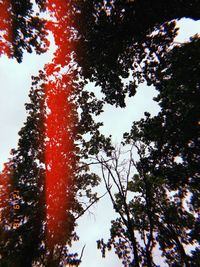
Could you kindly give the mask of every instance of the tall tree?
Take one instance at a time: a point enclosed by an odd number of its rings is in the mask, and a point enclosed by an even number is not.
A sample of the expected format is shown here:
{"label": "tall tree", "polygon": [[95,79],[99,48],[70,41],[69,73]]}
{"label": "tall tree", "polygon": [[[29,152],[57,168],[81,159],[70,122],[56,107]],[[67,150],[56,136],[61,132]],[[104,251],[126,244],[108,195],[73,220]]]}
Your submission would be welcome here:
{"label": "tall tree", "polygon": [[[130,132],[124,134],[124,144],[131,146],[129,157],[117,151],[109,158],[96,157],[102,166],[102,176],[114,207],[120,217],[111,224],[111,237],[106,244],[103,240],[98,241],[98,245],[105,256],[105,250],[114,247],[119,257],[123,259],[124,266],[138,266],[142,265],[155,266],[153,251],[155,244],[162,252],[163,259],[171,266],[195,266],[199,264],[199,236],[198,232],[199,226],[198,212],[199,206],[199,114],[200,107],[199,102],[200,98],[199,91],[199,76],[200,72],[198,60],[199,56],[199,36],[194,36],[189,42],[173,48],[163,60],[155,74],[155,78],[150,79],[158,91],[158,95],[155,100],[159,103],[161,110],[157,116],[151,117],[149,113],[145,113],[146,118],[134,123]],[[190,256],[188,245],[193,247]],[[138,174],[134,175],[133,168],[134,166]],[[132,150],[136,149],[134,156]],[[115,186],[116,192],[112,190]]]}
{"label": "tall tree", "polygon": [[[50,74],[61,69],[61,79],[57,76],[52,85],[56,87],[58,82],[67,87],[69,82],[78,85],[68,99],[71,107],[81,108],[81,114],[75,109],[65,112],[63,120],[69,120],[70,128],[55,128],[59,134],[57,140],[49,139],[49,135],[45,136],[44,126],[48,115],[53,118],[52,125],[57,120],[58,110],[52,115],[47,108],[51,106],[45,99],[45,87],[48,81],[41,82],[48,77],[41,72],[39,78],[34,79],[34,84],[43,83],[42,87],[32,91],[31,96],[32,102],[27,107],[29,114],[26,124],[20,132],[19,147],[13,151],[13,157],[8,164],[1,177],[4,188],[6,176],[10,177],[6,192],[16,189],[20,191],[18,203],[20,210],[13,213],[13,199],[2,200],[2,214],[6,214],[1,225],[1,254],[2,266],[11,265],[16,258],[16,266],[24,265],[29,266],[35,262],[56,266],[66,260],[65,244],[72,241],[76,217],[85,212],[78,199],[85,191],[91,202],[96,200],[89,187],[97,184],[98,177],[93,174],[89,175],[87,162],[81,162],[81,158],[87,158],[89,154],[96,155],[100,149],[104,148],[108,156],[111,152],[110,140],[101,135],[99,129],[100,124],[94,122],[91,112],[97,115],[102,111],[103,102],[95,99],[94,94],[84,91],[78,78],[72,82],[62,73],[62,67],[68,66],[70,56],[78,62],[76,77],[81,76],[102,86],[106,102],[124,107],[126,94],[134,95],[137,85],[145,80],[150,84],[153,83],[160,92],[157,99],[163,110],[153,119],[147,114],[146,119],[134,124],[130,135],[126,135],[127,143],[136,137],[149,146],[149,154],[142,156],[136,165],[138,173],[126,188],[126,192],[135,192],[135,188],[144,198],[135,197],[133,202],[127,203],[123,185],[119,184],[119,194],[112,200],[121,219],[113,223],[113,235],[108,247],[112,244],[116,247],[118,255],[125,258],[124,264],[132,263],[153,265],[152,253],[154,242],[158,241],[165,257],[169,263],[189,265],[190,260],[182,244],[197,242],[199,225],[195,217],[199,203],[198,169],[199,161],[199,119],[198,115],[199,105],[199,63],[193,64],[198,59],[199,49],[199,39],[194,37],[191,43],[175,48],[169,53],[170,47],[177,32],[174,20],[185,16],[194,19],[199,19],[199,1],[173,1],[139,1],[68,1],[66,17],[58,3],[48,2],[48,11],[54,13],[54,19],[61,18],[60,24],[54,21],[47,24],[54,31],[56,44],[59,45],[53,65],[49,65]],[[69,157],[68,168],[76,171],[70,177],[66,190],[70,205],[64,203],[67,219],[67,225],[54,220],[59,229],[66,229],[66,234],[50,251],[45,238],[47,223],[45,215],[44,191],[45,187],[44,176],[49,166],[45,166],[45,147],[60,144],[58,140],[64,131],[70,131],[66,142],[77,141],[66,155],[62,150],[62,157]],[[47,44],[43,22],[37,17],[33,17],[32,4],[27,1],[22,3],[5,1],[8,16],[3,19],[3,30],[7,31],[3,38],[1,53],[5,53],[9,47],[9,56],[14,56],[21,62],[23,49],[30,52],[33,46],[40,53]],[[13,219],[17,214],[21,225],[16,229],[12,228]],[[134,230],[139,232],[144,242],[143,246],[137,242]],[[185,211],[183,203],[189,194],[189,211]],[[159,202],[151,198],[151,192],[155,189]],[[133,80],[126,85],[122,80],[132,75]],[[198,263],[199,250],[195,250],[193,260]],[[184,66],[180,73],[179,68],[183,61],[192,63]],[[127,249],[133,250],[134,258],[130,260]],[[114,171],[119,183],[122,179],[115,167]],[[176,190],[175,195],[171,202],[168,193]],[[37,1],[42,11],[45,2]],[[58,197],[52,193],[51,198],[58,202]],[[114,242],[122,235],[125,241]],[[116,185],[116,180],[109,171],[110,166],[106,167]],[[58,163],[61,167],[67,163],[62,160]],[[148,210],[154,211],[156,216],[152,217]],[[13,30],[7,27],[12,20]],[[89,138],[84,139],[84,133],[89,133]],[[154,180],[158,178],[158,184],[154,187]],[[67,51],[73,46],[73,54]],[[56,184],[54,188],[61,188],[61,184]],[[178,120],[179,124],[174,130],[174,125]],[[110,193],[109,181],[106,187]],[[41,32],[41,40],[36,36]],[[65,26],[67,34],[61,35],[64,31]],[[116,233],[115,227],[122,230]],[[56,232],[50,232],[54,238]],[[179,255],[173,259],[173,253]],[[189,74],[192,79],[185,79]],[[71,133],[72,128],[78,131]],[[142,222],[143,215],[147,219]],[[32,249],[30,239],[34,245]],[[32,227],[37,223],[38,227]],[[126,230],[121,229],[125,226]],[[27,230],[30,234],[26,235]],[[152,234],[156,231],[157,235]]]}
{"label": "tall tree", "polygon": [[[51,248],[47,242],[47,219],[46,214],[47,206],[45,192],[46,185],[45,180],[46,173],[49,169],[45,160],[45,152],[46,146],[56,140],[56,145],[59,146],[59,139],[56,139],[57,135],[53,137],[49,136],[45,130],[46,119],[49,115],[49,110],[47,104],[46,94],[48,79],[44,72],[40,70],[39,77],[33,77],[33,85],[30,94],[31,103],[26,104],[28,116],[23,128],[19,131],[19,141],[17,149],[12,151],[12,157],[1,175],[1,183],[7,190],[7,200],[5,197],[1,206],[1,243],[0,252],[1,256],[0,263],[1,266],[33,266],[33,264],[40,264],[43,266],[57,266],[67,264],[72,264],[76,265],[80,263],[77,254],[69,254],[68,248],[74,240],[78,238],[75,232],[76,221],[93,203],[97,201],[97,197],[92,188],[98,184],[99,180],[98,176],[90,172],[87,162],[87,154],[96,153],[104,143],[109,143],[109,139],[107,140],[101,136],[98,130],[101,124],[95,123],[91,113],[100,114],[102,111],[102,102],[97,100],[92,93],[89,93],[83,89],[84,83],[77,80],[73,79],[74,89],[73,93],[70,97],[70,101],[75,105],[76,109],[72,109],[69,113],[64,114],[72,124],[67,124],[66,128],[61,124],[61,128],[56,130],[62,133],[71,131],[74,141],[73,149],[67,152],[65,159],[57,163],[62,164],[64,170],[66,164],[72,171],[69,178],[66,173],[59,173],[59,179],[55,185],[60,188],[61,186],[66,188],[67,202],[59,204],[65,206],[65,210],[64,219],[54,220],[57,229],[63,229],[62,238],[55,238],[56,232],[51,232],[56,241]],[[19,210],[13,208],[16,203],[16,199],[13,199],[13,194],[18,190],[18,198],[17,203]],[[60,196],[52,195],[55,207]],[[76,120],[72,119],[68,116],[76,116]],[[16,219],[18,219],[18,224],[14,225]],[[87,133],[87,140],[83,137]],[[61,183],[66,179],[66,184]],[[79,106],[79,113],[76,111]],[[71,156],[73,160],[68,160]]]}
{"label": "tall tree", "polygon": [[200,150],[199,137],[199,101],[200,97],[199,90],[199,76],[200,72],[198,60],[200,54],[199,45],[200,38],[196,36],[189,42],[173,49],[163,61],[160,69],[157,73],[157,79],[153,81],[159,93],[155,100],[159,103],[161,110],[157,116],[151,118],[150,114],[146,113],[146,119],[134,124],[139,129],[137,134],[144,137],[151,142],[155,142],[155,147],[151,152],[150,159],[148,163],[150,167],[155,174],[161,174],[168,178],[171,186],[175,188],[181,186],[188,188],[193,194],[193,200],[194,210],[199,206],[198,198],[199,194],[198,186],[199,168],[199,154]]}
{"label": "tall tree", "polygon": [[180,187],[176,190],[171,189],[166,178],[162,176],[157,176],[148,171],[143,161],[148,153],[153,148],[149,144],[142,142],[138,137],[132,136],[132,139],[127,142],[126,147],[130,149],[125,152],[122,149],[118,150],[114,150],[111,156],[107,158],[98,156],[97,159],[102,167],[102,176],[114,208],[119,217],[111,222],[110,237],[106,243],[103,239],[97,241],[97,246],[101,251],[104,258],[106,255],[106,251],[113,248],[125,267],[132,266],[160,266],[155,257],[156,252],[160,252],[160,258],[159,262],[163,261],[170,266],[190,266],[194,261],[190,254],[190,249],[188,245],[193,246],[194,243],[198,242],[198,236],[192,235],[197,223],[196,214],[190,210],[187,204],[187,196],[185,193],[185,189]]}
{"label": "tall tree", "polygon": [[[44,190],[44,169],[41,165],[43,156],[44,145],[42,141],[44,138],[42,129],[44,112],[44,102],[42,99],[42,90],[36,90],[34,94],[32,89],[30,95],[31,103],[26,105],[29,115],[24,126],[19,133],[20,138],[19,139],[18,148],[12,151],[12,157],[9,162],[9,170],[5,169],[4,174],[9,180],[10,187],[9,194],[7,197],[9,213],[5,214],[5,210],[3,210],[3,216],[7,223],[2,221],[2,229],[3,239],[1,239],[1,266],[32,266],[32,261],[38,258],[40,254],[44,250],[42,246],[42,240],[44,240],[44,198],[43,194]],[[19,207],[19,209],[15,211],[14,207],[16,200]],[[13,199],[12,195],[17,193],[17,199]]]}

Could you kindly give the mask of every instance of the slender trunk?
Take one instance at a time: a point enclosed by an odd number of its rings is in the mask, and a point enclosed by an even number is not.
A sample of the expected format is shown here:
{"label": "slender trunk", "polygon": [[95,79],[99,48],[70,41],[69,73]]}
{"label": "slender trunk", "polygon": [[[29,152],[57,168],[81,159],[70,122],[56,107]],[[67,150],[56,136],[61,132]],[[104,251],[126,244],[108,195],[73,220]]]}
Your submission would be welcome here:
{"label": "slender trunk", "polygon": [[132,229],[132,225],[128,220],[128,230],[130,234],[130,240],[132,244],[133,248],[133,252],[134,256],[133,265],[135,267],[139,267],[139,258],[138,253],[137,244],[133,228]]}
{"label": "slender trunk", "polygon": [[180,241],[178,236],[177,235],[177,234],[174,229],[170,226],[168,226],[169,229],[172,234],[173,238],[176,243],[178,249],[179,255],[180,253],[181,261],[182,265],[186,267],[190,267],[190,265],[187,258],[188,258],[186,254],[183,246]]}
{"label": "slender trunk", "polygon": [[184,266],[185,264],[185,267],[190,267],[190,264],[188,262],[187,256],[186,254],[183,246],[179,240],[178,236],[176,235],[175,234],[174,238],[176,242],[181,258],[181,262],[183,265]]}
{"label": "slender trunk", "polygon": [[139,267],[139,260],[137,244],[136,238],[134,232],[134,222],[133,224],[130,218],[129,209],[126,202],[126,198],[122,193],[121,196],[123,200],[124,207],[126,216],[127,216],[127,221],[119,211],[119,215],[120,214],[123,221],[127,228],[130,235],[130,240],[133,248],[133,252],[134,258],[132,264],[132,266],[137,267]]}
{"label": "slender trunk", "polygon": [[151,253],[147,248],[146,252],[147,264],[148,267],[152,267],[152,258]]}
{"label": "slender trunk", "polygon": [[152,252],[150,247],[152,242],[153,242],[153,227],[152,210],[152,199],[151,188],[152,188],[151,184],[148,180],[148,178],[143,172],[144,167],[142,167],[142,171],[140,171],[140,175],[142,178],[144,183],[145,195],[146,209],[146,213],[148,217],[149,223],[150,233],[148,236],[148,240],[146,245],[145,243],[146,251],[146,255],[147,265],[148,267],[152,267]]}

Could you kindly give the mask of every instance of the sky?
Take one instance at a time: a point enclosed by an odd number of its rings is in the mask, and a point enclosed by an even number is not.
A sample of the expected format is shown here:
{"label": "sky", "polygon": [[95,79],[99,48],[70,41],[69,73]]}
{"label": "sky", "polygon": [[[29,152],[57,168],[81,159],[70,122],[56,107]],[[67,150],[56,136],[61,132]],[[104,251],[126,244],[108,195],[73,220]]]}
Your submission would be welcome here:
{"label": "sky", "polygon": [[[15,60],[8,59],[4,56],[0,56],[0,82],[1,86],[0,111],[0,170],[2,170],[4,164],[9,157],[10,150],[17,147],[18,133],[26,119],[26,115],[24,103],[29,102],[28,96],[31,83],[31,75],[37,75],[38,70],[43,68],[44,64],[48,63],[52,57],[53,50],[51,49],[45,54],[37,56],[35,53],[24,55],[23,63],[19,64]],[[108,257],[102,260],[100,251],[96,250],[96,240],[104,237],[106,241],[109,236],[110,221],[115,217],[115,215],[107,195],[99,203],[94,205],[89,212],[83,217],[79,219],[78,224],[77,232],[80,237],[80,241],[73,247],[73,251],[79,250],[79,253],[84,245],[86,245],[80,267],[121,267],[122,265],[114,255]],[[134,120],[138,120],[144,116],[144,111],[148,111],[153,115],[157,114],[159,108],[156,103],[152,100],[156,93],[153,87],[148,87],[144,84],[139,87],[136,95],[132,98],[128,98],[126,109],[116,108],[107,104],[103,113],[99,119],[105,123],[102,128],[102,132],[107,135],[112,134],[114,143],[120,143],[123,132],[130,130],[131,125]],[[180,30],[179,35],[176,41],[181,42],[187,41],[189,37],[199,32],[200,34],[200,21],[195,22],[190,20],[183,19],[179,22]],[[90,90],[99,90],[94,88],[90,83]],[[103,188],[99,192],[106,192]]]}

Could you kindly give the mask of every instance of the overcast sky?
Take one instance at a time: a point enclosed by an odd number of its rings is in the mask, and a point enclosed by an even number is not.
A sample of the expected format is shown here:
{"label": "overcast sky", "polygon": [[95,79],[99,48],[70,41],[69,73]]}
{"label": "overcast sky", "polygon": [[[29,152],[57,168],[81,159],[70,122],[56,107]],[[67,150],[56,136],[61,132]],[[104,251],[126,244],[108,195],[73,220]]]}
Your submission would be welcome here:
{"label": "overcast sky", "polygon": [[[37,75],[37,71],[42,68],[45,63],[48,63],[52,55],[52,50],[44,55],[36,56],[34,53],[25,55],[23,61],[20,65],[14,60],[8,60],[5,56],[1,56],[0,61],[0,82],[1,86],[0,111],[0,123],[1,127],[0,134],[0,169],[2,171],[3,163],[7,161],[11,149],[16,148],[18,139],[18,132],[26,119],[24,103],[29,101],[28,96],[32,75]],[[77,231],[81,239],[78,243],[78,247],[79,251],[86,244],[81,267],[122,267],[121,263],[113,256],[102,260],[100,252],[96,248],[96,240],[103,237],[108,238],[109,234],[110,222],[114,215],[112,210],[112,206],[107,196],[90,210],[96,215],[89,214],[79,220],[79,225]],[[160,110],[152,99],[156,94],[155,90],[151,87],[147,87],[143,85],[139,88],[135,97],[128,100],[126,109],[115,108],[109,105],[105,107],[105,111],[101,118],[105,124],[101,131],[107,135],[112,134],[114,143],[120,142],[123,132],[129,131],[131,125],[134,120],[139,120],[143,115],[144,111],[148,111],[155,115]],[[181,26],[180,33],[177,40],[181,42],[188,40],[189,36],[193,35],[198,32],[200,33],[200,21],[196,22],[184,19],[178,24]]]}

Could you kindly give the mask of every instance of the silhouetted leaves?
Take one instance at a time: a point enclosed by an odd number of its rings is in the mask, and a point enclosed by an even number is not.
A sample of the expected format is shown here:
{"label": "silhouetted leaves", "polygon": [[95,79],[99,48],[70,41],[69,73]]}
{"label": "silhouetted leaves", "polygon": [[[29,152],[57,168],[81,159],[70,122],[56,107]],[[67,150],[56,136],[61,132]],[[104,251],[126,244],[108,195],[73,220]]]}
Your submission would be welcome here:
{"label": "silhouetted leaves", "polygon": [[124,82],[122,78],[133,78],[135,86],[145,80],[151,85],[154,73],[162,59],[167,53],[176,35],[175,20],[185,17],[196,19],[200,19],[200,6],[199,1],[184,1],[184,5],[181,0],[159,1],[120,1],[116,0],[112,1],[103,1],[89,0],[87,1],[74,1],[77,10],[75,18],[76,22],[75,27],[77,30],[78,36],[76,48],[76,60],[81,67],[81,73],[85,79],[89,79],[102,87],[102,91],[105,95],[105,99],[108,103],[123,107],[125,106],[125,98],[126,94],[133,95],[126,85],[129,81]]}
{"label": "silhouetted leaves", "polygon": [[[31,53],[33,48],[39,55],[48,49],[47,31],[52,31],[57,48],[54,58],[37,77],[32,78],[33,82],[30,94],[30,103],[26,104],[28,114],[26,122],[20,131],[18,147],[14,150],[0,177],[1,184],[0,266],[34,266],[32,265],[55,266],[67,264],[76,265],[81,264],[77,254],[71,254],[68,249],[72,242],[78,239],[75,232],[76,219],[81,216],[88,207],[97,200],[97,195],[92,191],[92,187],[98,185],[100,178],[90,171],[88,158],[96,156],[102,167],[102,176],[114,208],[120,217],[112,221],[110,238],[106,244],[103,240],[97,241],[104,257],[106,251],[113,247],[124,266],[156,266],[152,251],[157,246],[162,252],[162,258],[171,266],[182,266],[199,265],[199,252],[197,248],[190,255],[184,247],[199,243],[199,222],[197,215],[199,204],[199,113],[200,107],[199,82],[200,70],[199,66],[200,50],[199,36],[193,37],[190,42],[179,46],[172,43],[177,33],[175,20],[186,17],[196,20],[200,18],[200,2],[196,0],[142,1],[117,1],[75,0],[55,2],[37,0],[36,4],[39,8],[39,14],[34,14],[32,1],[27,0],[21,1],[5,1],[0,4],[2,11],[0,24],[1,28],[0,53],[16,58],[21,63],[24,51]],[[120,151],[113,150],[110,137],[106,138],[100,131],[101,123],[94,120],[103,110],[103,105],[107,103],[125,108],[125,96],[135,96],[138,85],[144,81],[155,86],[159,93],[156,99],[162,109],[157,116],[151,117],[149,113],[145,113],[146,118],[134,123],[130,133],[125,133],[123,144],[132,147],[128,158],[120,163]],[[45,201],[46,173],[56,170],[55,166],[60,168],[50,196],[55,211],[59,205],[65,211],[63,217],[57,220],[57,212],[51,219],[55,227],[49,234],[55,242],[50,248],[47,238],[48,226],[47,205]],[[95,94],[87,91],[84,87],[89,80],[100,86],[106,97],[102,100],[96,99]],[[18,205],[20,209],[14,210],[16,204],[11,195],[14,189],[19,191]],[[41,12],[46,11],[52,17],[47,21],[42,19]],[[137,151],[139,158],[137,162],[132,156],[133,146]],[[50,160],[46,161],[46,151],[49,147]],[[106,153],[106,160],[100,157],[102,150]],[[19,224],[15,228],[13,222],[17,217]],[[112,184],[118,189],[114,194]],[[59,200],[67,198],[68,202]],[[61,105],[64,112],[59,111]],[[59,191],[65,194],[55,194]]]}

